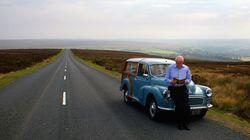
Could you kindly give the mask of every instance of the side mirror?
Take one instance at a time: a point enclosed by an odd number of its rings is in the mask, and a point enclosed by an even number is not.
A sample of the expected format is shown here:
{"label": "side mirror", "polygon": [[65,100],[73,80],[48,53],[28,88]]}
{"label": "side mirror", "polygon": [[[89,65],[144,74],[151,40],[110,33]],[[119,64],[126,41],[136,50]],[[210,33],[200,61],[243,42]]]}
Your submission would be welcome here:
{"label": "side mirror", "polygon": [[143,77],[147,79],[148,80],[149,79],[149,75],[147,74],[143,74]]}

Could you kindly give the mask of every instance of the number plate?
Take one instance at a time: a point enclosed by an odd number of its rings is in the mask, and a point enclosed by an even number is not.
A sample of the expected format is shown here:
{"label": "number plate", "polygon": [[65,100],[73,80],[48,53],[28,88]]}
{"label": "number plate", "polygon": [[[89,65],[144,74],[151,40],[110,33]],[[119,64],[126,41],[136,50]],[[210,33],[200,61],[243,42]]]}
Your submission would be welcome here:
{"label": "number plate", "polygon": [[191,114],[193,115],[197,115],[201,113],[201,110],[199,109],[194,109],[196,110],[191,110]]}

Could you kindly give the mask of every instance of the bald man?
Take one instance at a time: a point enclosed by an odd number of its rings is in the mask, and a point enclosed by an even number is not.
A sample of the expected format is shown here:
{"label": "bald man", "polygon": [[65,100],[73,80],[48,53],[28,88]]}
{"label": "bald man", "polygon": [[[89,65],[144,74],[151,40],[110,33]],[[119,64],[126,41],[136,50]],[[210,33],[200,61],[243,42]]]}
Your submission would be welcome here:
{"label": "bald man", "polygon": [[182,56],[177,56],[175,60],[176,63],[169,66],[166,73],[165,79],[169,85],[168,88],[170,92],[171,97],[173,100],[175,104],[175,111],[177,115],[178,121],[178,129],[181,130],[183,129],[190,130],[187,125],[189,120],[190,111],[190,107],[188,103],[188,90],[186,86],[186,85],[190,83],[191,79],[191,75],[189,67],[183,64],[184,62],[184,57]]}

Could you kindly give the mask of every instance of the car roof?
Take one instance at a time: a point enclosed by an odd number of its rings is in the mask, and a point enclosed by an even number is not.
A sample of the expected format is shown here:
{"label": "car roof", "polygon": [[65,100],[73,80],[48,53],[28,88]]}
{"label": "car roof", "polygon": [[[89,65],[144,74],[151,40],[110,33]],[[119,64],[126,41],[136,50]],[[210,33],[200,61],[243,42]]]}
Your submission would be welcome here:
{"label": "car roof", "polygon": [[134,62],[138,63],[138,62],[147,64],[151,65],[149,64],[173,64],[176,62],[174,61],[169,59],[159,58],[131,58],[126,61],[128,62]]}

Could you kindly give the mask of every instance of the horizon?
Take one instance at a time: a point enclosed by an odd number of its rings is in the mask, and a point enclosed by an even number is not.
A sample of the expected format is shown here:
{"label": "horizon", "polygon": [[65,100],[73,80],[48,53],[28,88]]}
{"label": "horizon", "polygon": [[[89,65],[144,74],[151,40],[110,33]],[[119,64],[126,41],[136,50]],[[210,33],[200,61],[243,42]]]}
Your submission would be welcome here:
{"label": "horizon", "polygon": [[250,38],[0,38],[0,40],[97,40],[110,41],[108,40],[117,41],[115,40],[120,41],[149,41],[153,40],[151,41],[164,40],[250,40]]}
{"label": "horizon", "polygon": [[198,59],[226,60],[249,60],[250,52],[250,39],[33,39],[1,40],[0,38],[0,49],[7,49],[30,48],[58,48],[73,49],[71,48],[80,49],[103,50],[111,50],[124,51],[139,52],[164,56],[166,55],[181,54]]}

